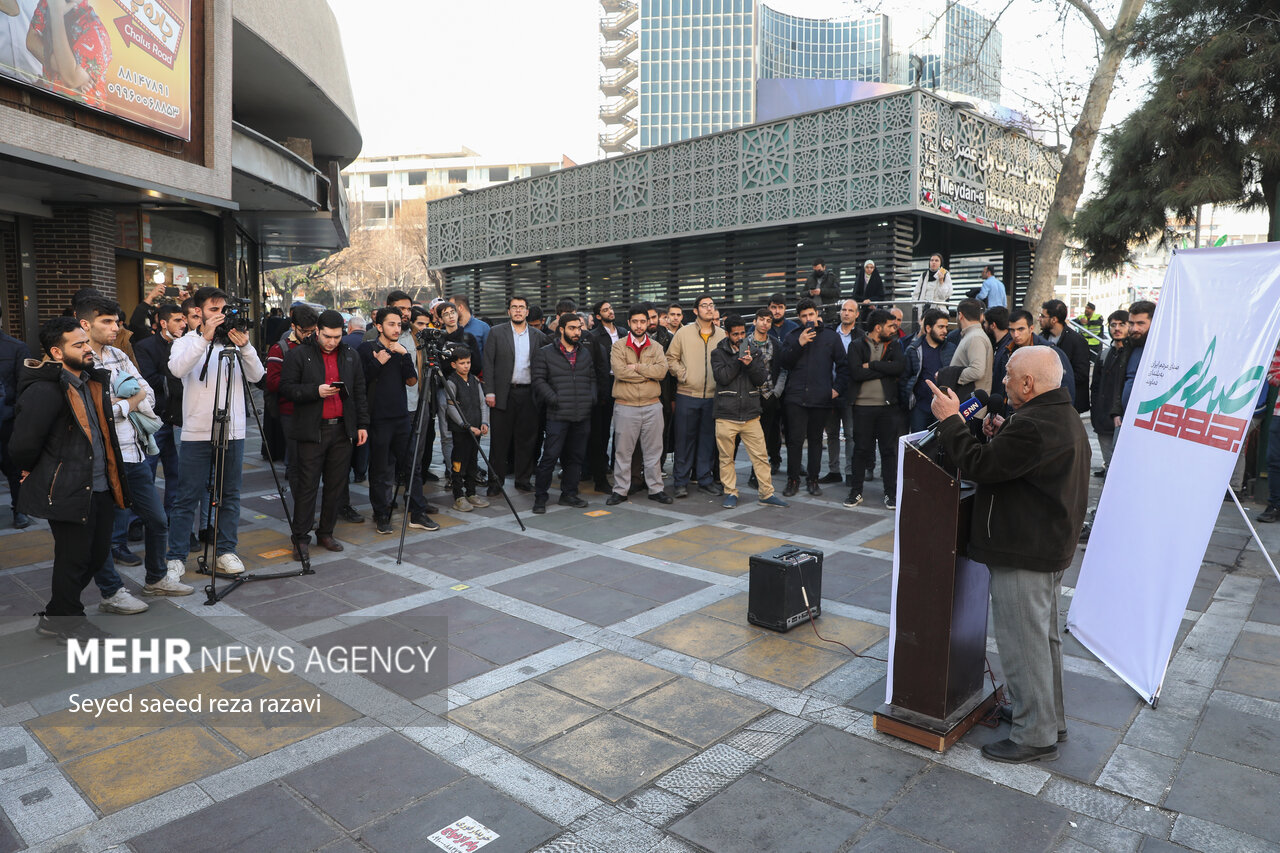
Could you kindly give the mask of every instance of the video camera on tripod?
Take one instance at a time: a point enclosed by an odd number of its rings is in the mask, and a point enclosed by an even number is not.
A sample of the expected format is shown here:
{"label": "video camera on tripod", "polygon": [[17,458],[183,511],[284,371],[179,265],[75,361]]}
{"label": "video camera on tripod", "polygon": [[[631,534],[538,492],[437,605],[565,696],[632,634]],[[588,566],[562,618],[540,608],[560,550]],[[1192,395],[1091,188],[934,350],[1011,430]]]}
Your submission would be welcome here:
{"label": "video camera on tripod", "polygon": [[252,324],[252,320],[246,313],[247,306],[251,303],[251,299],[229,295],[223,313],[225,320],[214,329],[213,342],[225,345],[232,345],[229,335],[229,331],[236,330],[247,334]]}
{"label": "video camera on tripod", "polygon": [[432,367],[438,367],[442,364],[452,360],[455,349],[462,345],[457,342],[446,340],[446,335],[443,330],[429,326],[416,333],[415,338],[416,345],[423,354],[424,363]]}

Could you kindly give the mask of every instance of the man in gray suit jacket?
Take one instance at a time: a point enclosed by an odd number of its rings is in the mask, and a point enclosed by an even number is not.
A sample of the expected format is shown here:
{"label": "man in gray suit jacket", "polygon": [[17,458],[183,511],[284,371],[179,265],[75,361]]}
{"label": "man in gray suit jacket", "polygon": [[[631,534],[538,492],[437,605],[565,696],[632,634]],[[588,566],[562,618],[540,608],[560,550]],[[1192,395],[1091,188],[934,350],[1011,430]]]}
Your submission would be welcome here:
{"label": "man in gray suit jacket", "polygon": [[524,297],[514,296],[509,299],[508,309],[509,323],[497,326],[491,330],[483,350],[483,381],[486,403],[490,409],[490,478],[488,496],[498,495],[507,473],[509,452],[513,461],[513,471],[516,488],[527,493],[534,490],[530,481],[536,461],[535,452],[538,436],[539,412],[532,390],[532,354],[548,342],[547,335],[527,324],[528,304]]}

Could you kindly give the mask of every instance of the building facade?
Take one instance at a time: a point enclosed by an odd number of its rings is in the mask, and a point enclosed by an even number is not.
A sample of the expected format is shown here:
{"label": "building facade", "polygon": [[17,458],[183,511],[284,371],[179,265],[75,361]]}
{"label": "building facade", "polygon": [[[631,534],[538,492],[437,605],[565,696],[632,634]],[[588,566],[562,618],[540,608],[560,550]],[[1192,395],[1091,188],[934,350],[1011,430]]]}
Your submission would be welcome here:
{"label": "building facade", "polygon": [[353,227],[381,227],[394,220],[403,202],[429,200],[520,179],[540,176],[575,164],[566,157],[534,159],[529,161],[487,158],[463,145],[460,151],[419,154],[358,157],[343,170],[342,179],[350,207]]}
{"label": "building facade", "polygon": [[479,312],[500,316],[508,297],[518,293],[545,307],[566,296],[584,305],[605,297],[621,305],[639,299],[661,302],[689,300],[702,291],[743,310],[761,307],[775,291],[794,299],[815,257],[825,258],[837,271],[847,293],[862,262],[874,259],[887,285],[904,299],[931,252],[941,252],[954,276],[956,301],[981,280],[981,266],[993,262],[1017,299],[1029,279],[1035,244],[1056,183],[1056,156],[1022,132],[918,89],[693,139],[429,203],[428,230],[429,266],[443,272],[450,290],[468,293]]}
{"label": "building facade", "polygon": [[[820,81],[871,84],[899,88],[918,85],[946,97],[996,103],[1000,100],[1001,36],[993,21],[951,0],[926,0],[896,5],[890,13],[871,8],[833,19],[797,16],[754,0],[601,0],[601,119],[600,150],[610,155],[697,137],[800,111],[854,100],[888,90],[822,85]],[[797,85],[769,86],[770,104],[762,111],[762,87],[784,79]],[[810,105],[788,111],[786,104]],[[813,81],[811,92],[800,81]]]}
{"label": "building facade", "polygon": [[[262,271],[316,260],[347,244],[347,210],[338,171],[359,154],[361,139],[337,22],[325,0],[299,0],[287,9],[265,0],[239,0],[234,4],[188,0],[138,7],[124,24],[116,0],[88,0],[75,8],[74,32],[95,34],[93,58],[82,65],[89,87],[73,95],[58,64],[31,52],[40,39],[17,40],[22,23],[0,31],[0,208],[0,293],[6,330],[35,345],[40,324],[64,312],[74,291],[89,285],[118,300],[127,312],[157,283],[176,291],[213,283],[260,306]],[[30,33],[46,25],[34,0],[16,0]]]}

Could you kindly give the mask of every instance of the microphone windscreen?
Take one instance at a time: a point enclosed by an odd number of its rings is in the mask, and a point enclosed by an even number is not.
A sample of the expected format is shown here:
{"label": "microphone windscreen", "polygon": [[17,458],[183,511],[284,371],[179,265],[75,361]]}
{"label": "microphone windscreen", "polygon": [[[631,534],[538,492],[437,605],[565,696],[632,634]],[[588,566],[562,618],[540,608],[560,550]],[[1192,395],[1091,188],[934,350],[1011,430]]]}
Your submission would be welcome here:
{"label": "microphone windscreen", "polygon": [[973,397],[978,400],[982,407],[989,407],[990,395],[984,390],[978,389],[973,392]]}
{"label": "microphone windscreen", "polygon": [[1006,406],[1006,400],[1004,395],[999,393],[990,395],[988,406],[988,410],[993,414],[1002,414]]}

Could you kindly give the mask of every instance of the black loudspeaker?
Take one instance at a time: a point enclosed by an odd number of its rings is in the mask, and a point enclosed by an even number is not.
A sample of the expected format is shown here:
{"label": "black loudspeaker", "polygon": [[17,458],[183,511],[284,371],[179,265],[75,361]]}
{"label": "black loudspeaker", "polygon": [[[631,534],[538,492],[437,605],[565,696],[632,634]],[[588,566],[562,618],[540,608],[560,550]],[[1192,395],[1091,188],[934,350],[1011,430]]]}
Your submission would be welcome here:
{"label": "black loudspeaker", "polygon": [[[823,553],[820,549],[791,545],[784,545],[749,557],[749,581],[748,622],[782,632],[809,620],[809,608],[815,618],[820,615],[821,586]],[[808,608],[802,588],[807,594]]]}

